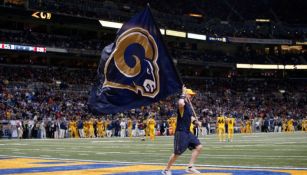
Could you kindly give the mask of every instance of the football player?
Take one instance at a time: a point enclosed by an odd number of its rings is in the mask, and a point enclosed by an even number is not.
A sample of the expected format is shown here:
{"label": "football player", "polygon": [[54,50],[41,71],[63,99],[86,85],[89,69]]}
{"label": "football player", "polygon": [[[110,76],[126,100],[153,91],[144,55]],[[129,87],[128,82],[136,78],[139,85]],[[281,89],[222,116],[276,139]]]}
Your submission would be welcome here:
{"label": "football player", "polygon": [[286,131],[290,132],[294,132],[294,128],[293,123],[294,122],[293,118],[292,118],[288,120],[287,123],[287,128],[288,130]]}
{"label": "football player", "polygon": [[97,135],[99,137],[104,137],[105,133],[105,130],[104,123],[100,117],[97,122],[97,132],[98,130]]}
{"label": "football player", "polygon": [[245,132],[251,134],[252,133],[251,120],[249,119],[247,120],[246,121],[246,127]]}
{"label": "football player", "polygon": [[219,139],[220,142],[225,141],[226,141],[225,132],[225,118],[221,113],[219,117],[217,117],[217,121],[216,125],[217,127],[217,131]]}
{"label": "football player", "polygon": [[154,119],[150,116],[149,115],[149,119],[147,121],[147,125],[149,132],[150,140],[153,141],[154,141],[155,137],[155,127],[156,123]]}
{"label": "football player", "polygon": [[227,121],[228,121],[228,139],[231,143],[233,139],[234,128],[235,124],[235,120],[232,116],[231,114],[230,116]]}

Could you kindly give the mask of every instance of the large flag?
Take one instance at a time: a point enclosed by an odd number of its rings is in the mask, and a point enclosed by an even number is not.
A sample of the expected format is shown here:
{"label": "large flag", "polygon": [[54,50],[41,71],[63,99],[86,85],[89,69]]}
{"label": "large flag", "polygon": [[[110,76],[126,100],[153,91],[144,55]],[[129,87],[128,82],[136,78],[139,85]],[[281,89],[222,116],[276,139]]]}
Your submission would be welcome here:
{"label": "large flag", "polygon": [[141,106],[145,106],[163,99],[172,94],[179,92],[182,86],[182,82],[177,73],[171,58],[168,54],[165,46],[163,42],[161,34],[155,23],[148,6],[145,10],[135,16],[122,26],[118,33],[115,41],[103,49],[99,66],[97,72],[99,79],[93,87],[91,91],[88,103],[90,111],[96,114],[111,114],[126,111]]}

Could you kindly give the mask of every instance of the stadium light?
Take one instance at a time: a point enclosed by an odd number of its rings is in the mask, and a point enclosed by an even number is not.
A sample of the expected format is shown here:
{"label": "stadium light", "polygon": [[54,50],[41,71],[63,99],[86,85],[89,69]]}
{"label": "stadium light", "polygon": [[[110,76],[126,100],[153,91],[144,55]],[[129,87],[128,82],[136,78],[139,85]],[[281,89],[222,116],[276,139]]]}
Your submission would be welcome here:
{"label": "stadium light", "polygon": [[[122,27],[123,23],[113,22],[111,21],[99,20],[100,24],[104,27],[114,28],[118,29]],[[160,29],[161,34],[164,35],[165,35],[165,29]]]}
{"label": "stadium light", "polygon": [[194,39],[202,40],[206,40],[206,35],[197,34],[191,33],[187,33],[187,38]]}
{"label": "stadium light", "polygon": [[165,29],[160,29],[161,34],[164,35],[165,35]]}
{"label": "stadium light", "polygon": [[55,82],[56,85],[60,85],[61,83],[61,81],[57,80]]}
{"label": "stadium light", "polygon": [[204,16],[202,14],[194,13],[189,13],[189,16],[193,17],[202,18]]}
{"label": "stadium light", "polygon": [[286,65],[285,68],[288,69],[294,69],[303,70],[307,70],[307,65]]}
{"label": "stadium light", "polygon": [[307,70],[307,65],[280,65],[264,64],[236,64],[236,67],[239,69],[265,69],[282,70],[284,69],[289,70]]}
{"label": "stadium light", "polygon": [[292,69],[296,69],[295,65],[285,65],[285,69],[289,69],[288,70]]}
{"label": "stadium light", "polygon": [[166,30],[166,35],[180,37],[185,38],[186,36],[186,32],[171,30]]}
{"label": "stadium light", "polygon": [[252,69],[253,65],[251,64],[236,64],[237,69],[238,68],[245,69]]}
{"label": "stadium light", "polygon": [[104,27],[114,28],[118,29],[122,27],[123,23],[114,22],[102,20],[99,20],[100,24]]}
{"label": "stadium light", "polygon": [[261,22],[265,23],[270,22],[270,19],[256,19],[256,22]]}
{"label": "stadium light", "polygon": [[305,70],[307,70],[307,65],[296,65],[296,67],[295,65],[296,69]]}
{"label": "stadium light", "polygon": [[278,65],[269,65],[259,64],[256,64],[252,65],[252,68],[255,69],[278,69]]}
{"label": "stadium light", "polygon": [[305,42],[301,42],[297,41],[296,44],[297,45],[307,45],[307,44],[306,40]]}

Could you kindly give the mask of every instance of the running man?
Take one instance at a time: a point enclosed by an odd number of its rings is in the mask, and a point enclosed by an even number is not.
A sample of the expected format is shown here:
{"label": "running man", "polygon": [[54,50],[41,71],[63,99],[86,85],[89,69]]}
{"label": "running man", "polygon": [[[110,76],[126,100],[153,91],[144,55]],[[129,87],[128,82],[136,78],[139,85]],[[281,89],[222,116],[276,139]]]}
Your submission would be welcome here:
{"label": "running man", "polygon": [[192,152],[191,158],[187,168],[185,172],[196,174],[200,174],[200,172],[193,167],[194,163],[196,160],[202,149],[202,146],[200,142],[195,135],[193,135],[190,131],[190,127],[193,113],[192,112],[192,107],[190,103],[192,97],[196,95],[197,94],[190,89],[186,89],[184,86],[183,88],[183,93],[181,97],[178,102],[178,106],[177,125],[174,138],[174,153],[171,155],[166,167],[162,172],[163,175],[170,175],[172,174],[170,169],[171,167],[179,156],[186,151],[187,147],[188,148],[193,151]]}

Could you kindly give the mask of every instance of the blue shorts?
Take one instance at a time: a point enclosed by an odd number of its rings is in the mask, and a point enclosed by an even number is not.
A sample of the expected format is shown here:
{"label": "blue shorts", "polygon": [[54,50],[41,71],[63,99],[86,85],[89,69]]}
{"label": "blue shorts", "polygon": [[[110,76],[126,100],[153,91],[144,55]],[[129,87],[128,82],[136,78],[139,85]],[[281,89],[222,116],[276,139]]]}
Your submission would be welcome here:
{"label": "blue shorts", "polygon": [[191,150],[195,149],[198,145],[202,145],[201,144],[197,137],[190,132],[178,131],[176,131],[174,139],[174,154],[176,155],[180,155],[185,152],[188,147]]}

